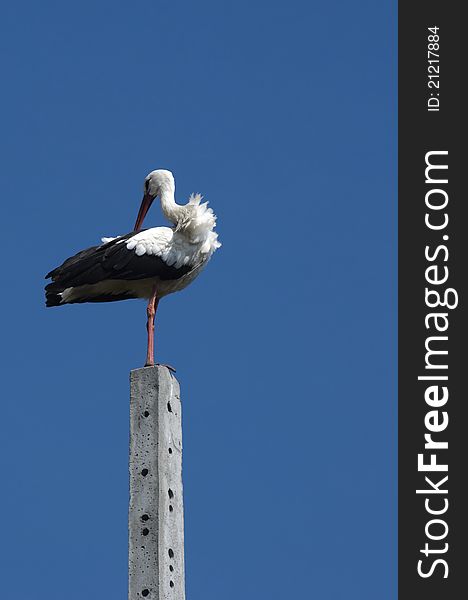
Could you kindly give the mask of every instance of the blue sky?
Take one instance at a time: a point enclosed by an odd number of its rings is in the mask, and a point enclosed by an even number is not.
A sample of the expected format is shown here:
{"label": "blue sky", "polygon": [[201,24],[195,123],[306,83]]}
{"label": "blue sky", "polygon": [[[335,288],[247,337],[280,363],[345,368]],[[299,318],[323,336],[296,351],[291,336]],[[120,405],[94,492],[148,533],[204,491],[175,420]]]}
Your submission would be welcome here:
{"label": "blue sky", "polygon": [[[203,193],[218,215],[218,231],[224,246],[192,287],[161,302],[155,345],[160,360],[177,366],[184,408],[187,597],[191,600],[282,600],[289,598],[332,600],[390,600],[396,595],[396,2],[238,0],[229,4],[217,1],[61,2],[20,1],[2,4],[0,38],[3,85],[1,101],[0,183],[3,203],[2,320],[3,412],[1,422],[2,597],[41,600],[125,599],[127,591],[128,415],[128,371],[143,364],[145,352],[145,306],[138,301],[44,309],[42,276],[68,256],[108,235],[128,232],[134,224],[145,174],[156,167],[174,171],[179,202],[194,190]],[[165,223],[155,203],[146,224]]]}

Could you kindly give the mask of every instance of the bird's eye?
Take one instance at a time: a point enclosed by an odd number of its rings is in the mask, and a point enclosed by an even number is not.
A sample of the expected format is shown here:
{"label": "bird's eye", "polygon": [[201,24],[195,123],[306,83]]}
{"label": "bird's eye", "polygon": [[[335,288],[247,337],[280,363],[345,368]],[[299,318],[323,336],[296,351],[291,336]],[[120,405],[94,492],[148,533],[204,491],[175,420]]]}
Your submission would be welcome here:
{"label": "bird's eye", "polygon": [[150,184],[149,180],[146,180],[145,183],[145,192],[148,192],[149,190],[149,182]]}

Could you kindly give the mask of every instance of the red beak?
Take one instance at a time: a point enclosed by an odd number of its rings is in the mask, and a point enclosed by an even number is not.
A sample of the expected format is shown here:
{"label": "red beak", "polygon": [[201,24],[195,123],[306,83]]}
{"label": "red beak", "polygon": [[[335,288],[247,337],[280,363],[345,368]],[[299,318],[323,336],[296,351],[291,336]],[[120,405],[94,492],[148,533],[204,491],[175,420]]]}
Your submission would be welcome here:
{"label": "red beak", "polygon": [[134,231],[140,231],[142,225],[146,215],[151,205],[154,200],[155,196],[151,195],[152,194],[145,193],[139,211],[136,222],[134,227]]}

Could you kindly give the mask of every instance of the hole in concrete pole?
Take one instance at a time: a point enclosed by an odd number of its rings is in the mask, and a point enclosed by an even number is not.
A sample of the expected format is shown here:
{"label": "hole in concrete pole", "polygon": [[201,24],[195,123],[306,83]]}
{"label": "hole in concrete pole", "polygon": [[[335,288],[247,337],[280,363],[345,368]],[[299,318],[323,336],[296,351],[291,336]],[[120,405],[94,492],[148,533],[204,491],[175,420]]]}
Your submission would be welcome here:
{"label": "hole in concrete pole", "polygon": [[144,589],[143,591],[142,589],[142,595],[143,597],[147,597],[149,595],[149,591],[148,589]]}
{"label": "hole in concrete pole", "polygon": [[147,536],[149,534],[149,530],[148,528],[144,528],[142,531],[143,536]]}
{"label": "hole in concrete pole", "polygon": [[168,450],[169,454],[172,454],[172,448],[169,448]]}
{"label": "hole in concrete pole", "polygon": [[150,414],[149,411],[145,410],[144,413],[143,412],[145,418],[147,418],[149,415]]}
{"label": "hole in concrete pole", "polygon": [[174,567],[171,565],[170,564],[169,568],[172,573],[174,571]]}
{"label": "hole in concrete pole", "polygon": [[169,401],[167,404],[167,408],[169,412],[173,412],[172,411],[171,403]]}
{"label": "hole in concrete pole", "polygon": [[145,478],[148,473],[149,472],[147,468],[145,468],[141,471],[141,475]]}
{"label": "hole in concrete pole", "polygon": [[149,516],[148,514],[144,514],[141,516],[141,520],[146,522],[147,521],[149,520]]}
{"label": "hole in concrete pole", "polygon": [[174,587],[174,583],[171,579],[170,583],[170,587],[173,588]]}
{"label": "hole in concrete pole", "polygon": [[170,558],[172,559],[174,557],[174,553],[172,549],[169,549],[168,552]]}
{"label": "hole in concrete pole", "polygon": [[171,505],[169,505],[169,511],[172,512],[173,510],[173,506]]}
{"label": "hole in concrete pole", "polygon": [[169,487],[168,492],[169,497],[171,500],[174,496],[174,493],[173,492]]}

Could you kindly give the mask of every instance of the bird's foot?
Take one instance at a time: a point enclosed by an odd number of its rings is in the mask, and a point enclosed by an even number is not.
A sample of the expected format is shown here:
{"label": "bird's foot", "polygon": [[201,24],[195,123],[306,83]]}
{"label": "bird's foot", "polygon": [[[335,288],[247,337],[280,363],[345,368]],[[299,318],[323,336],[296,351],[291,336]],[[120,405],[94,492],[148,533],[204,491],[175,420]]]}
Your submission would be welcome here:
{"label": "bird's foot", "polygon": [[160,366],[165,367],[174,374],[176,371],[176,369],[170,365],[166,364],[150,362],[147,361],[145,365],[145,367],[149,367]]}

